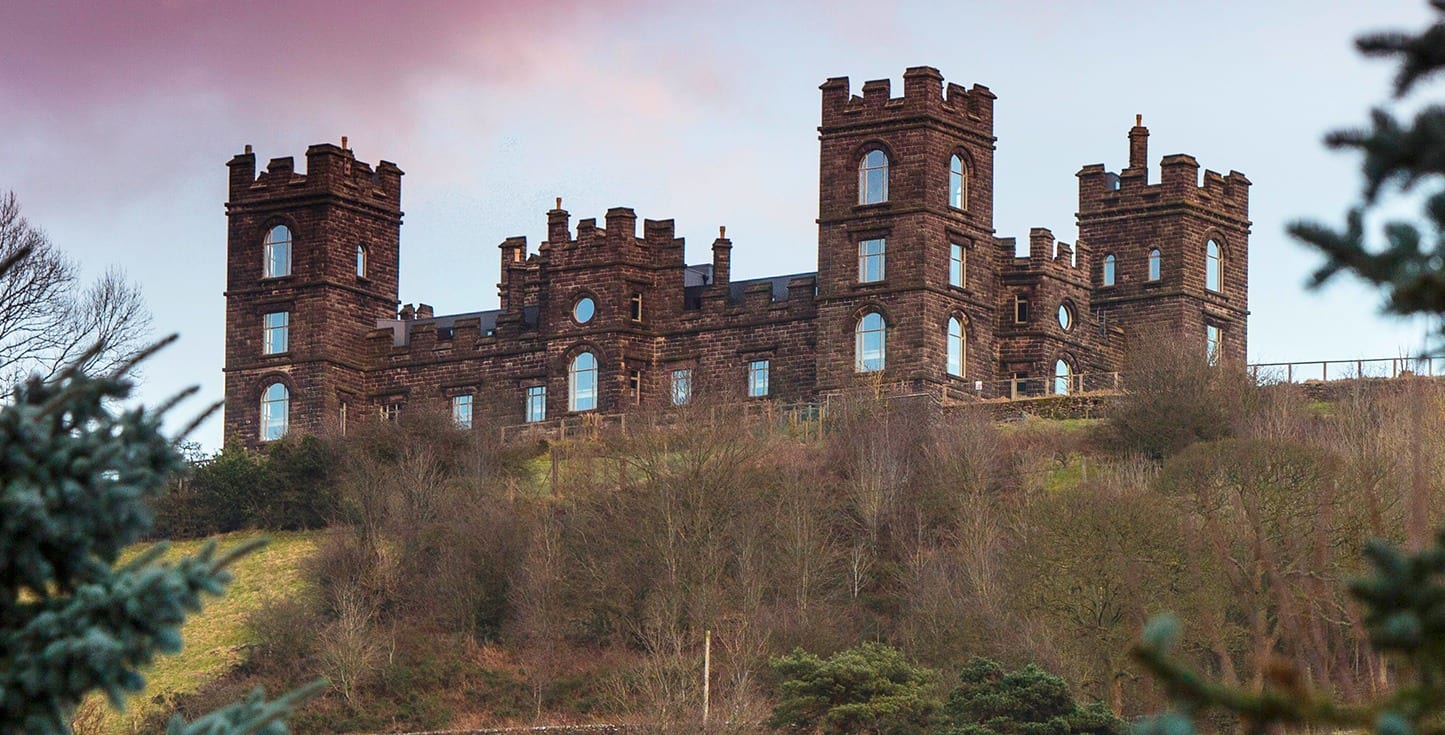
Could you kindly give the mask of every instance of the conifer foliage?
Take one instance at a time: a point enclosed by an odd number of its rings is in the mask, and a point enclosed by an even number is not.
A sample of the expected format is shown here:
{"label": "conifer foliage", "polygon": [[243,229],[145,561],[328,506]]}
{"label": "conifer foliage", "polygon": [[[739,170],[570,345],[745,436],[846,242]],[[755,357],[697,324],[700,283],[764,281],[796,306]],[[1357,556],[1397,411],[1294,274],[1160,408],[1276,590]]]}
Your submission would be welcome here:
{"label": "conifer foliage", "polygon": [[[162,490],[168,474],[181,468],[183,458],[161,431],[161,411],[113,408],[130,394],[131,384],[125,377],[133,363],[110,377],[93,378],[72,370],[49,382],[34,378],[17,387],[0,410],[0,733],[69,733],[71,713],[89,692],[101,690],[117,708],[127,693],[140,690],[145,682],[138,671],[157,655],[181,648],[180,627],[187,615],[200,609],[202,594],[220,594],[229,580],[227,565],[256,547],[254,543],[219,553],[213,543],[194,556],[170,563],[157,562],[165,547],[159,544],[128,563],[116,566],[122,549],[142,537],[150,522],[144,499]],[[316,689],[314,685],[269,702],[260,693],[188,724],[175,717],[168,728],[171,734],[265,733],[275,735],[287,731],[279,718]]]}

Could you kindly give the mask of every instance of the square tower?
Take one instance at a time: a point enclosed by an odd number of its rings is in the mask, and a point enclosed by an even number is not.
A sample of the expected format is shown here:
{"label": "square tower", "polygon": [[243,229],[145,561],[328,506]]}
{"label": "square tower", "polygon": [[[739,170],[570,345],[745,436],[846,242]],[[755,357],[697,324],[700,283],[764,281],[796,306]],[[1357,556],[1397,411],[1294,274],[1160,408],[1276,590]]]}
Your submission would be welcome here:
{"label": "square tower", "polygon": [[359,419],[367,403],[362,373],[367,352],[366,335],[382,319],[395,318],[398,290],[401,170],[384,160],[374,168],[356,159],[344,145],[319,144],[307,148],[305,174],[295,172],[292,158],[272,159],[259,177],[250,147],[229,162],[226,358],[225,440],[252,447],[294,431],[319,435],[344,426],[348,415]]}
{"label": "square tower", "polygon": [[904,73],[904,96],[892,98],[889,79],[865,82],[861,96],[851,96],[847,77],[829,79],[821,88],[817,383],[820,391],[839,389],[867,380],[906,384],[938,393],[970,393],[975,380],[993,380],[995,258],[992,220],[994,95],[984,86],[944,85],[942,75],[932,67],[912,67]]}
{"label": "square tower", "polygon": [[1183,349],[1196,350],[1202,359],[1244,366],[1247,356],[1249,197],[1250,180],[1235,170],[1224,176],[1206,169],[1201,180],[1199,163],[1189,154],[1163,156],[1159,182],[1149,183],[1147,139],[1150,134],[1138,117],[1129,134],[1129,166],[1118,174],[1107,172],[1102,164],[1086,166],[1079,173],[1079,239],[1093,248],[1092,305],[1109,324],[1123,329],[1126,340],[1154,331],[1174,336]]}

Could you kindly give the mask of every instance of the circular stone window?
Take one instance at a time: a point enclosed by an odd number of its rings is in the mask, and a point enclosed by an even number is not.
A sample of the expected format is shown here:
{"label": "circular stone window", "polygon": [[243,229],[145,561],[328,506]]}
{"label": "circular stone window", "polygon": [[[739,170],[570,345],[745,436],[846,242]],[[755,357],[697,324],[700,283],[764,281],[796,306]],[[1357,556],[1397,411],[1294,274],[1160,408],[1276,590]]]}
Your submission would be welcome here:
{"label": "circular stone window", "polygon": [[1057,317],[1060,325],[1066,331],[1072,327],[1073,319],[1073,315],[1070,307],[1066,304],[1061,304],[1059,308]]}
{"label": "circular stone window", "polygon": [[575,321],[580,324],[584,324],[590,322],[593,318],[596,312],[595,301],[590,297],[583,297],[578,300],[574,306],[572,314]]}

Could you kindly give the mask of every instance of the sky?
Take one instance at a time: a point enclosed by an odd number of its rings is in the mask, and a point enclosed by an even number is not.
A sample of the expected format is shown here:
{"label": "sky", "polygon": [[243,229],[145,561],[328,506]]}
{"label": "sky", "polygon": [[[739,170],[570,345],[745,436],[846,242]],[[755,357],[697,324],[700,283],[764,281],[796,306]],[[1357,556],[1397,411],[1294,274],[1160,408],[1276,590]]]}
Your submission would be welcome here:
{"label": "sky", "polygon": [[[1190,153],[1208,170],[1244,172],[1251,181],[1249,360],[1253,363],[1416,355],[1427,343],[1428,324],[1381,315],[1381,294],[1345,277],[1318,291],[1305,288],[1322,256],[1285,235],[1286,224],[1304,218],[1335,224],[1359,193],[1359,159],[1321,146],[1325,132],[1366,122],[1369,108],[1389,102],[1390,63],[1359,57],[1351,42],[1364,30],[1421,29],[1433,18],[1424,0],[928,2],[484,2],[357,0],[341,2],[175,0],[92,2],[20,0],[0,4],[0,191],[14,190],[27,217],[93,276],[119,265],[146,295],[158,335],[179,333],[180,341],[147,363],[139,398],[153,404],[192,384],[201,389],[168,423],[177,428],[223,393],[226,162],[250,143],[260,161],[293,155],[302,169],[307,145],[348,139],[359,160],[396,162],[404,171],[401,302],[433,304],[438,314],[496,308],[500,241],[511,235],[545,238],[545,213],[559,195],[574,221],[628,205],[642,218],[674,219],[691,261],[706,262],[718,225],[728,226],[735,279],[816,269],[818,86],[830,77],[848,76],[856,95],[865,80],[891,78],[898,95],[907,66],[933,65],[952,83],[987,85],[996,95],[995,234],[1026,240],[1029,227],[1047,227],[1066,243],[1076,237],[1076,172],[1087,163],[1122,169],[1135,113],[1150,127],[1150,167],[1166,154]],[[221,443],[218,415],[192,436],[212,450]]]}

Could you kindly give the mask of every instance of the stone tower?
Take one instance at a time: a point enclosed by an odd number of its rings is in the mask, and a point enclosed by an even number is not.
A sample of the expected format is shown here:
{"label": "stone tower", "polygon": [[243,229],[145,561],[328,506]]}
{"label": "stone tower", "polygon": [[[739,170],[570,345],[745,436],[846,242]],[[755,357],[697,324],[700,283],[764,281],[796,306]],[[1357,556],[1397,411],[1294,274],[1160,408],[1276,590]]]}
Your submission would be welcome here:
{"label": "stone tower", "polygon": [[[850,95],[848,78],[832,78],[822,85],[818,274],[817,388],[824,392],[872,378],[950,393],[972,392],[974,380],[991,381],[996,358],[993,352],[995,243],[993,237],[993,94],[984,86],[944,85],[942,75],[932,67],[912,67],[905,72],[903,98],[891,97],[889,79],[865,82],[861,97]],[[962,328],[964,349],[950,359],[950,320]]]}
{"label": "stone tower", "polygon": [[307,148],[305,174],[295,172],[292,157],[272,159],[258,178],[251,146],[230,161],[226,301],[225,418],[226,442],[253,446],[291,431],[314,434],[342,431],[367,403],[362,371],[366,361],[366,336],[381,319],[395,319],[398,293],[401,170],[386,160],[375,167],[356,160],[343,137],[342,147],[324,143]]}
{"label": "stone tower", "polygon": [[1149,183],[1147,140],[1149,133],[1139,118],[1129,133],[1129,166],[1117,175],[1106,171],[1102,164],[1086,166],[1079,173],[1079,239],[1093,249],[1092,305],[1111,326],[1122,327],[1127,341],[1152,330],[1172,335],[1183,349],[1197,350],[1202,358],[1243,366],[1246,361],[1249,218],[1249,179],[1235,170],[1224,176],[1206,169],[1201,183],[1198,163],[1192,156],[1181,154],[1164,156],[1158,183]]}

